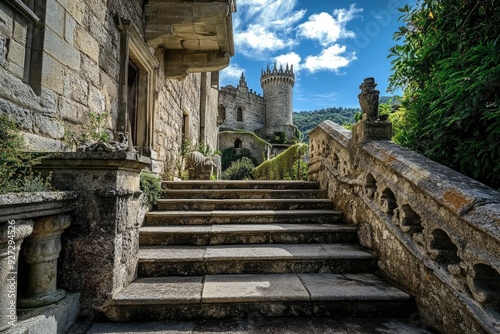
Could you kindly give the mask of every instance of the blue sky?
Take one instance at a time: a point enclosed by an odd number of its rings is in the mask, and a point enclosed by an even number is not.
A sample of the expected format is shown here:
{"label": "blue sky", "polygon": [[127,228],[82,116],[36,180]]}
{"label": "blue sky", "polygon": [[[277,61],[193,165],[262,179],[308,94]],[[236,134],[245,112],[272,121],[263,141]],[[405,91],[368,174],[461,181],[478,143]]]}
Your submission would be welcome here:
{"label": "blue sky", "polygon": [[293,64],[296,75],[296,82],[294,88],[294,111],[308,111],[338,106],[347,107],[359,107],[357,96],[359,92],[359,86],[365,77],[375,77],[382,95],[389,95],[386,91],[391,68],[388,49],[396,43],[392,39],[393,34],[402,23],[398,20],[401,14],[397,9],[407,4],[415,4],[416,0],[360,0],[356,2],[340,0],[237,0],[237,12],[233,14],[235,54],[229,67],[221,71],[221,86],[238,84],[239,78],[244,71],[249,88],[261,93],[260,80],[260,73],[268,65],[273,66],[274,62],[281,64]]}

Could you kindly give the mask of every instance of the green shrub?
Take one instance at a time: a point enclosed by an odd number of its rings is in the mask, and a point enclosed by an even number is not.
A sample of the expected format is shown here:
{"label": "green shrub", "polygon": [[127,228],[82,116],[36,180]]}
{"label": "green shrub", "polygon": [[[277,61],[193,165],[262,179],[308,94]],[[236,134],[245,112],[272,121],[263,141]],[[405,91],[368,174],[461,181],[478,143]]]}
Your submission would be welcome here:
{"label": "green shrub", "polygon": [[153,205],[156,205],[162,194],[161,181],[160,177],[150,173],[144,172],[140,174],[140,188],[143,192],[149,203]]}
{"label": "green shrub", "polygon": [[240,158],[242,159],[232,162],[231,164],[222,174],[222,180],[243,180],[251,178],[252,172],[255,166],[251,159],[245,157]]}
{"label": "green shrub", "polygon": [[254,166],[258,164],[257,160],[252,156],[250,150],[249,150],[245,148],[240,149],[240,153],[236,154],[236,149],[232,147],[228,147],[230,148],[223,149],[221,153],[221,167],[223,171],[230,167],[231,164],[236,161],[240,160],[244,157],[245,157],[251,160]]}
{"label": "green shrub", "polygon": [[303,180],[307,180],[307,172],[308,168],[307,163],[302,160],[302,157],[307,153],[308,145],[303,143],[299,143],[289,147],[288,149],[274,158],[263,163],[254,169],[252,175],[255,179],[268,180],[295,180],[299,179]]}
{"label": "green shrub", "polygon": [[280,144],[284,144],[287,143],[288,140],[287,135],[284,131],[277,131],[275,132],[271,142],[274,143]]}
{"label": "green shrub", "polygon": [[399,119],[401,126],[397,139],[402,145],[419,152],[434,160],[496,188],[500,188],[500,55],[499,51],[500,35],[500,10],[497,2],[490,0],[480,1],[474,0],[452,1],[419,0],[416,6],[406,6],[401,9],[406,26],[400,27],[393,37],[402,44],[391,47],[390,57],[392,57],[393,73],[390,78],[391,89],[402,88],[404,92],[403,104],[406,110]]}
{"label": "green shrub", "polygon": [[0,115],[0,193],[19,192],[47,191],[52,190],[50,174],[46,179],[39,174],[35,174],[32,169],[33,166],[40,163],[44,156],[34,153],[24,152],[24,146],[23,139],[18,132],[19,130],[14,121],[8,115]]}

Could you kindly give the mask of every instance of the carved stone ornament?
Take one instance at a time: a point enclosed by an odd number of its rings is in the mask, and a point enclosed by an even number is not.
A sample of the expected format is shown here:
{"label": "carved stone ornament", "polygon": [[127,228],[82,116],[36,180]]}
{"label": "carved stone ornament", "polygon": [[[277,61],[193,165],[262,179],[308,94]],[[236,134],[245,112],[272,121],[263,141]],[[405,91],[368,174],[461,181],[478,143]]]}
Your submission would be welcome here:
{"label": "carved stone ornament", "polygon": [[362,110],[363,118],[364,119],[375,121],[379,120],[378,110],[379,102],[379,97],[380,91],[375,89],[377,85],[374,78],[366,78],[363,83],[359,87],[361,90],[361,92],[358,96],[359,102]]}
{"label": "carved stone ornament", "polygon": [[93,141],[88,141],[83,144],[77,148],[77,152],[90,152],[94,151],[113,152],[122,151],[133,150],[133,148],[129,147],[128,140],[128,134],[120,132],[118,135],[118,141],[108,141],[106,142],[101,140]]}

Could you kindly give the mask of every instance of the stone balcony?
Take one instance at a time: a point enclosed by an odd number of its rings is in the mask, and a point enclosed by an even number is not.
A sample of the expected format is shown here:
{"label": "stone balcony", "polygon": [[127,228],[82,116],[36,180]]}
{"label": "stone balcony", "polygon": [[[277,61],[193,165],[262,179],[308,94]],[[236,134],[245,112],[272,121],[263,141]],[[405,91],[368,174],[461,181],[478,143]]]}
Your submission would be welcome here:
{"label": "stone balcony", "polygon": [[166,50],[165,57],[166,75],[170,78],[181,78],[189,73],[218,71],[229,65],[230,58],[234,53],[232,18],[231,14],[237,10],[235,0],[190,1],[162,0],[152,0],[147,3],[144,14],[146,23],[145,32],[146,43],[152,47],[162,47]]}

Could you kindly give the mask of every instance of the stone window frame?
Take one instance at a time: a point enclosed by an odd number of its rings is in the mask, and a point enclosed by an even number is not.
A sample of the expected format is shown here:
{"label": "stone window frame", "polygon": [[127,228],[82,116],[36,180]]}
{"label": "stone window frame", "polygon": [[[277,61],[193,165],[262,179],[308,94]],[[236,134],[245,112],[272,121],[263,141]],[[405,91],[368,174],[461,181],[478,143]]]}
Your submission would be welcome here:
{"label": "stone window frame", "polygon": [[236,108],[236,118],[237,122],[243,122],[243,108],[240,106]]}
{"label": "stone window frame", "polygon": [[12,7],[15,12],[23,16],[28,22],[25,49],[25,56],[23,82],[31,87],[36,95],[40,96],[42,92],[42,68],[44,67],[39,65],[42,64],[44,44],[45,34],[45,25],[42,21],[45,19],[46,7],[46,0],[6,0],[6,3]]}
{"label": "stone window frame", "polygon": [[[131,61],[139,71],[138,90],[138,100],[142,102],[138,104],[138,114],[142,117],[141,122],[144,126],[142,135],[140,136],[144,138],[142,142],[136,139],[138,143],[143,143],[137,148],[141,154],[152,156],[154,155],[154,115],[157,72],[159,64],[153,53],[140,36],[137,27],[127,20],[115,17],[117,27],[120,32],[120,63],[119,86],[119,99],[120,103],[118,113],[116,138],[118,138],[120,133],[129,133],[131,128],[129,115],[127,109],[127,86],[129,61]],[[130,142],[128,146],[133,146]]]}

